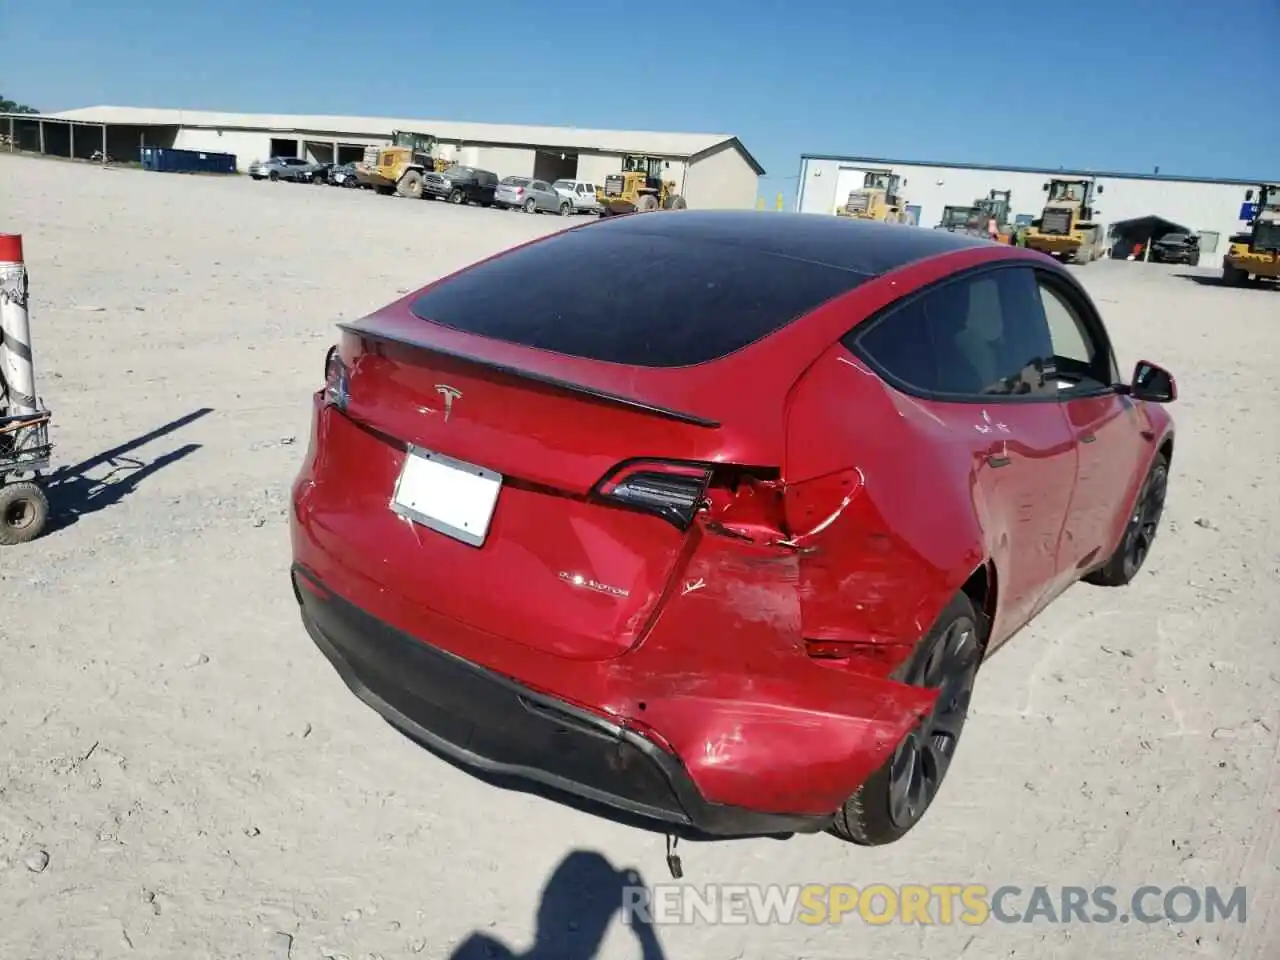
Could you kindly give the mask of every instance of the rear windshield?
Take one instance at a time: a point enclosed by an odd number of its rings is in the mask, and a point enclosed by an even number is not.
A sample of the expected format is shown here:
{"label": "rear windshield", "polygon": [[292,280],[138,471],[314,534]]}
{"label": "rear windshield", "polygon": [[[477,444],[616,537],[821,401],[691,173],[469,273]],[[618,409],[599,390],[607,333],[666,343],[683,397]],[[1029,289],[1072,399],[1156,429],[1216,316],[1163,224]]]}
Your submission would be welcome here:
{"label": "rear windshield", "polygon": [[680,367],[718,359],[773,333],[824,302],[865,282],[865,274],[740,246],[635,232],[602,232],[592,227],[559,234],[476,266],[427,290],[412,305],[414,315],[452,328],[521,345],[594,360],[650,367]]}

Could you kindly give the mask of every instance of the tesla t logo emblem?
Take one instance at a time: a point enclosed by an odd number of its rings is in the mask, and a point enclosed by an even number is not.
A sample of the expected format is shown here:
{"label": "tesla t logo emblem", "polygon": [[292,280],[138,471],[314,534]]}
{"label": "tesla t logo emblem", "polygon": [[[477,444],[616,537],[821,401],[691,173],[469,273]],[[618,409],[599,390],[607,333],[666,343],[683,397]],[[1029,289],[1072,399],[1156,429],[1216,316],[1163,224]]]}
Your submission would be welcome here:
{"label": "tesla t logo emblem", "polygon": [[460,399],[462,395],[461,391],[447,384],[435,384],[435,390],[443,397],[444,403],[444,421],[448,422],[451,412],[453,403],[455,399]]}

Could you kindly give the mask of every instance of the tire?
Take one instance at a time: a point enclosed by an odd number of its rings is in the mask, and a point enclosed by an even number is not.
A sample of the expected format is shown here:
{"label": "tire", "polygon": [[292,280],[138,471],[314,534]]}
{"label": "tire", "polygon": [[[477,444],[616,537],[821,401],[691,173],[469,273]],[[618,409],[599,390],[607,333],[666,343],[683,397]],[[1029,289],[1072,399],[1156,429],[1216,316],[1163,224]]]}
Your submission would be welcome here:
{"label": "tire", "polygon": [[[980,618],[968,597],[962,593],[953,598],[914,652],[903,674],[903,681],[913,686],[942,687],[934,709],[921,726],[912,732],[876,772],[848,799],[837,814],[829,832],[847,842],[865,846],[885,845],[901,838],[920,822],[940,790],[956,752],[982,656],[984,638]],[[911,787],[919,782],[922,791],[911,804]],[[906,772],[912,773],[904,788],[901,780]],[[921,729],[931,734],[927,739],[920,735]]]}
{"label": "tire", "polygon": [[278,171],[272,170],[268,175],[268,179],[272,182],[278,182],[280,178]]}
{"label": "tire", "polygon": [[1246,271],[1240,269],[1224,263],[1223,268],[1223,284],[1229,286],[1241,286],[1247,283],[1248,275]]}
{"label": "tire", "polygon": [[573,211],[572,203],[566,201],[561,203],[559,207],[559,214],[566,217],[571,215]]}
{"label": "tire", "polygon": [[408,170],[399,180],[396,186],[396,192],[399,196],[411,199],[421,199],[423,195],[423,177],[417,170]]}
{"label": "tire", "polygon": [[31,541],[40,535],[46,525],[49,514],[49,502],[43,489],[35,482],[15,482],[0,487],[0,545],[15,545]]}
{"label": "tire", "polygon": [[523,206],[524,213],[533,214],[537,213],[537,203],[535,198],[530,197],[525,202]]}
{"label": "tire", "polygon": [[460,205],[464,203],[466,198],[462,190],[458,189],[454,189],[448,196],[448,200],[451,204]]}
{"label": "tire", "polygon": [[659,205],[657,198],[650,194],[644,194],[636,197],[635,206],[637,212],[648,212],[658,209]]}
{"label": "tire", "polygon": [[251,175],[251,179],[256,182],[261,180],[264,178],[260,175]]}
{"label": "tire", "polygon": [[1141,488],[1133,511],[1127,523],[1119,545],[1103,566],[1086,575],[1083,580],[1092,585],[1114,587],[1128,585],[1142,568],[1158,530],[1167,491],[1169,464],[1164,455],[1158,453]]}
{"label": "tire", "polygon": [[682,210],[687,209],[687,202],[681,195],[675,194],[668,197],[668,209],[675,210]]}

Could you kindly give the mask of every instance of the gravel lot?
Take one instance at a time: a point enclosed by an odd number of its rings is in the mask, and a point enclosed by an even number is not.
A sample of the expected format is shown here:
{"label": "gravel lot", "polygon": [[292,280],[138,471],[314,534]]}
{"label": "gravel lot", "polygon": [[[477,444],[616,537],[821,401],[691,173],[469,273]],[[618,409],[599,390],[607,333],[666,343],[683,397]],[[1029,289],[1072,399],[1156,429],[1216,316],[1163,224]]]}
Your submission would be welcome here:
{"label": "gravel lot", "polygon": [[[415,748],[351,696],[300,627],[287,580],[286,496],[306,442],[309,408],[336,319],[355,317],[463,263],[576,221],[377,197],[362,191],[151,174],[0,156],[0,229],[26,235],[38,387],[55,414],[58,530],[0,556],[0,956],[16,958],[450,957],[476,931],[530,957],[582,960],[592,955],[612,890],[583,855],[543,902],[543,885],[571,851],[593,852],[654,882],[668,882],[661,840],[526,796],[496,792]],[[1180,379],[1179,436],[1165,526],[1148,567],[1128,590],[1075,587],[986,667],[957,766],[925,825],[894,846],[864,851],[825,837],[683,846],[686,882],[1080,885],[1113,885],[1121,904],[1140,885],[1249,886],[1247,923],[871,925],[855,918],[837,926],[668,925],[656,931],[666,958],[795,958],[1275,958],[1280,935],[1277,888],[1280,788],[1280,667],[1275,626],[1280,617],[1280,430],[1280,290],[1229,290],[1185,278],[1186,269],[1103,261],[1081,271],[1111,325],[1124,368],[1141,357],[1167,364]],[[636,932],[613,920],[599,956],[640,956]]]}

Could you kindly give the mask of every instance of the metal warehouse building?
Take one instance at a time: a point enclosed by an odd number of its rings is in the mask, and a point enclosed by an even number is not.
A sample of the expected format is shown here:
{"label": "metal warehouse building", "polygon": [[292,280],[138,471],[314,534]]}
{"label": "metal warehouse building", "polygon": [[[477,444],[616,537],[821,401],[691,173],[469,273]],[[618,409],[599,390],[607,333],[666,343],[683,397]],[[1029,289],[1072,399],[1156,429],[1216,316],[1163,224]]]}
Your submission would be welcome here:
{"label": "metal warehouse building", "polygon": [[1037,218],[1045,201],[1044,185],[1052,178],[1083,179],[1093,177],[1104,190],[1095,198],[1096,218],[1107,228],[1112,257],[1124,258],[1135,246],[1177,228],[1200,234],[1201,265],[1219,264],[1228,237],[1244,228],[1240,216],[1246,190],[1257,183],[1233,179],[1202,179],[1161,175],[893,160],[880,158],[802,155],[795,208],[803,212],[831,214],[846,203],[850,192],[862,188],[867,172],[892,172],[903,178],[902,195],[918,226],[930,228],[939,223],[945,206],[968,206],[994,189],[1012,191],[1010,217]]}
{"label": "metal warehouse building", "polygon": [[238,169],[273,156],[295,156],[315,161],[341,163],[359,160],[366,145],[385,143],[395,129],[435,135],[443,157],[499,174],[532,176],[549,181],[569,177],[601,183],[606,175],[620,171],[623,156],[637,155],[664,159],[664,179],[673,180],[692,208],[753,208],[757,195],[757,179],[765,171],[735,135],[602,130],[412,119],[329,116],[248,114],[106,106],[94,106],[47,115],[19,115],[0,120],[0,132],[10,132],[17,149],[88,158],[105,144],[107,153],[121,160],[135,160],[142,145],[235,154]]}

